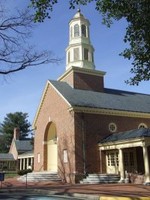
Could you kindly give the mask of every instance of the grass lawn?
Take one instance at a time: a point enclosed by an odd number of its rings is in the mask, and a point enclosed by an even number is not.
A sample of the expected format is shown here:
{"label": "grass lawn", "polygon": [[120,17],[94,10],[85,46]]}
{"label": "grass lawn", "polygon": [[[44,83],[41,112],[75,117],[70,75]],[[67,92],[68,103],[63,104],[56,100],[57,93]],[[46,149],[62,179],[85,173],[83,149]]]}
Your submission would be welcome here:
{"label": "grass lawn", "polygon": [[5,179],[9,178],[13,178],[18,176],[17,172],[6,172],[5,175]]}

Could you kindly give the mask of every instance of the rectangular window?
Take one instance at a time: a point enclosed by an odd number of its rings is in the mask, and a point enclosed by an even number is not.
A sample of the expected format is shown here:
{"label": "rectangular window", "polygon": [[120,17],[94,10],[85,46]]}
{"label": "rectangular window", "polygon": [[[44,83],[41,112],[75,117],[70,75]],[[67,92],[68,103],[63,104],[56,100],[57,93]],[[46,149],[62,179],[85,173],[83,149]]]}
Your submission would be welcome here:
{"label": "rectangular window", "polygon": [[107,153],[107,165],[110,166],[119,166],[118,152],[113,152],[115,153]]}
{"label": "rectangular window", "polygon": [[115,166],[115,155],[116,154],[112,153],[110,155],[111,162],[111,166]]}
{"label": "rectangular window", "polygon": [[74,48],[74,61],[78,61],[79,59],[79,48]]}

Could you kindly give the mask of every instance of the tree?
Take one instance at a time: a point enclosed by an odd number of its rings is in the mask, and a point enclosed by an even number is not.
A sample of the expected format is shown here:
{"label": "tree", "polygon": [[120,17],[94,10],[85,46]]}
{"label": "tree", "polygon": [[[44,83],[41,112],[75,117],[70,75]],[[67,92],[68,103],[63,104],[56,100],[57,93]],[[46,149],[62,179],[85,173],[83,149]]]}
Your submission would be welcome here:
{"label": "tree", "polygon": [[18,127],[20,130],[20,140],[25,139],[28,135],[30,131],[31,124],[30,123],[27,119],[29,114],[20,112],[16,112],[14,113],[8,113],[4,119],[3,123],[0,124],[0,131],[3,135],[3,139],[2,141],[5,146],[0,150],[3,152],[7,152],[9,148],[12,141],[13,136],[14,128]]}
{"label": "tree", "polygon": [[34,22],[33,18],[35,17],[29,11],[29,9],[25,9],[24,11],[16,11],[15,14],[9,14],[9,13],[0,3],[0,58],[0,74],[4,74],[5,75],[14,72],[22,70],[28,67],[40,65],[46,63],[55,63],[59,61],[59,59],[53,58],[51,52],[45,51],[38,52],[33,46],[29,45],[29,39],[33,28]]}
{"label": "tree", "polygon": [[[126,83],[133,85],[138,85],[142,81],[146,81],[150,80],[150,22],[150,0],[69,0],[70,8],[74,9],[76,5],[80,4],[82,5],[86,5],[91,2],[95,2],[95,7],[98,12],[102,14],[103,18],[103,23],[110,26],[114,19],[117,20],[124,18],[126,19],[127,23],[126,33],[124,38],[124,42],[130,46],[124,50],[120,55],[121,55],[130,60],[132,60],[131,72],[133,76]],[[59,0],[31,0],[32,7],[35,9],[35,21],[43,22],[46,17],[50,18],[50,12],[53,11],[53,7]]]}

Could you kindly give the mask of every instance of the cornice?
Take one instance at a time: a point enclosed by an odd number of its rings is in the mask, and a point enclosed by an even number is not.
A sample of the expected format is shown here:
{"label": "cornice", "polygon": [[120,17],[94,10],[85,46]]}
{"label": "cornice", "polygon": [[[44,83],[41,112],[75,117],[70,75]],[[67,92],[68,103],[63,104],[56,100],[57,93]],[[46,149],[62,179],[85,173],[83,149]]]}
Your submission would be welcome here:
{"label": "cornice", "polygon": [[84,107],[72,106],[74,107],[70,107],[68,110],[71,112],[72,111],[79,113],[83,112],[81,113],[97,114],[105,115],[118,116],[128,117],[141,118],[150,118],[150,113],[133,112],[131,111],[123,111],[110,109],[96,108],[92,108]]}
{"label": "cornice", "polygon": [[132,138],[124,140],[111,142],[107,142],[102,144],[100,142],[98,145],[100,150],[106,150],[121,149],[127,148],[140,147],[138,146],[143,147],[148,147],[150,144],[150,138],[148,137],[140,137],[142,138],[138,137],[140,138],[133,138],[132,140]]}
{"label": "cornice", "polygon": [[146,145],[144,144],[147,143],[145,139],[145,138],[142,137],[142,138],[131,139],[119,141],[109,142],[110,143],[99,144],[99,150],[107,150],[122,149],[129,148],[140,147],[138,146],[142,147]]}
{"label": "cornice", "polygon": [[70,74],[74,72],[84,73],[85,74],[94,75],[102,77],[106,74],[106,72],[97,70],[93,70],[85,68],[82,68],[73,66],[69,68],[63,75],[58,78],[58,81],[63,81],[64,78]]}
{"label": "cornice", "polygon": [[105,147],[117,145],[121,145],[125,144],[123,145],[137,143],[137,142],[141,142],[142,145],[141,146],[143,145],[143,141],[146,139],[143,137],[139,138],[135,138],[131,139],[132,138],[129,139],[116,141],[103,143],[101,143],[103,144],[99,143],[99,147]]}
{"label": "cornice", "polygon": [[34,118],[33,125],[32,124],[33,128],[37,128],[35,126],[37,125],[35,125],[38,117],[40,113],[40,111],[42,107],[44,101],[47,94],[48,88],[49,88],[49,84],[50,84],[48,80],[46,84],[46,85],[42,94],[42,95],[39,106],[38,107],[36,114]]}
{"label": "cornice", "polygon": [[67,103],[69,107],[71,106],[67,100],[68,99],[65,99],[63,95],[52,85],[50,81],[47,81],[47,83],[44,90],[41,98],[40,103],[37,110],[33,123],[33,128],[36,129],[36,122],[40,113],[42,107],[47,94],[47,92],[50,86],[60,95],[58,96],[61,96],[63,100]]}

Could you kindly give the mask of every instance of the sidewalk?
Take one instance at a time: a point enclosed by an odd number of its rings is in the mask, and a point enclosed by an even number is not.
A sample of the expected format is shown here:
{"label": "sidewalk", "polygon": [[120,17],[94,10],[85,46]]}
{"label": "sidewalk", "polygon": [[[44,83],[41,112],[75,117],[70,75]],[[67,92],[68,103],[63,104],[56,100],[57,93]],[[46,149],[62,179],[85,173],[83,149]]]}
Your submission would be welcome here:
{"label": "sidewalk", "polygon": [[33,191],[42,191],[53,194],[61,195],[76,196],[80,195],[83,197],[88,195],[94,197],[99,196],[111,196],[130,197],[136,197],[138,198],[128,198],[131,199],[139,199],[138,197],[149,197],[150,200],[150,186],[141,185],[125,184],[96,184],[98,185],[92,184],[74,184],[76,185],[58,183],[54,182],[28,182],[27,184],[23,182],[18,181],[15,177],[10,179],[5,179],[5,180],[2,184],[2,188],[0,188],[0,192],[5,191],[9,191],[13,190],[18,191],[24,190]]}

